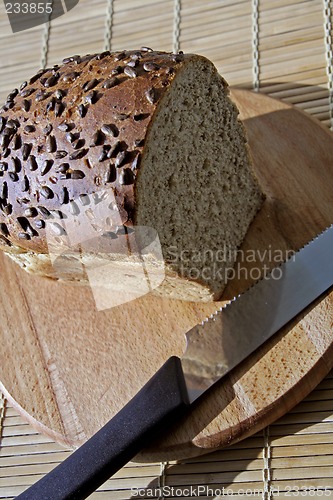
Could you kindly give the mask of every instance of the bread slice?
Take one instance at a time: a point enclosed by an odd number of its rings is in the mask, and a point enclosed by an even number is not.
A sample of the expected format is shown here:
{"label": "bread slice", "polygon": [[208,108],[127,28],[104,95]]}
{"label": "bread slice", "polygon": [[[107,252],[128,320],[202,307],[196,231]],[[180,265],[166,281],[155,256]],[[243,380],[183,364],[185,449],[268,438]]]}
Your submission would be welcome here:
{"label": "bread slice", "polygon": [[[62,65],[40,72],[9,95],[0,115],[0,192],[0,224],[2,249],[27,271],[63,281],[84,283],[89,281],[89,269],[100,266],[102,262],[112,262],[113,274],[127,275],[142,265],[128,245],[130,231],[145,227],[153,228],[160,244],[161,258],[149,257],[157,274],[162,268],[166,278],[154,291],[172,298],[207,301],[218,299],[222,293],[239,248],[256,213],[262,204],[263,196],[252,169],[244,129],[238,118],[238,110],[230,99],[227,84],[210,61],[201,56],[189,54],[170,54],[143,49],[69,58]],[[95,233],[85,237],[84,248],[68,238],[68,219],[89,215]],[[62,249],[67,248],[61,265],[54,266],[48,235],[50,231]],[[122,281],[120,276],[116,281],[122,289]]]}

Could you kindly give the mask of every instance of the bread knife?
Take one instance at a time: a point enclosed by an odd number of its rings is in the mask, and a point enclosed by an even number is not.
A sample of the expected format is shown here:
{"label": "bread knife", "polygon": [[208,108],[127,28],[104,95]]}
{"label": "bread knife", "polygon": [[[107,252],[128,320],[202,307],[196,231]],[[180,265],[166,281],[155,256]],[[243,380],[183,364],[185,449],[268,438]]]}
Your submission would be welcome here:
{"label": "bread knife", "polygon": [[187,348],[182,358],[172,356],[166,362],[130,402],[90,439],[44,477],[16,498],[22,500],[54,500],[85,499],[161,433],[189,410],[192,403],[196,400],[218,380],[239,364],[306,307],[328,290],[333,284],[333,224],[285,262],[244,293],[187,332]]}

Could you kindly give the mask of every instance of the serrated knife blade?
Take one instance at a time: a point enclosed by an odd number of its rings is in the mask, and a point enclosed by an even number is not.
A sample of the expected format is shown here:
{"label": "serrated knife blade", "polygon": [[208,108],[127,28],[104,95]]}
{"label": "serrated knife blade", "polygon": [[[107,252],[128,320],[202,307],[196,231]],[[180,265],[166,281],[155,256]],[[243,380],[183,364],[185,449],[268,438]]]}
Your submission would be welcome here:
{"label": "serrated knife blade", "polygon": [[187,348],[182,358],[182,364],[191,403],[220,378],[240,363],[307,306],[333,285],[333,225],[325,231],[292,256],[289,260],[272,270],[272,272],[244,293],[187,332]]}
{"label": "serrated knife blade", "polygon": [[16,498],[23,500],[57,500],[84,499],[123,466],[160,433],[188,411],[192,402],[202,395],[214,383],[239,364],[306,307],[328,290],[333,284],[333,225],[283,264],[275,269],[266,277],[187,333],[187,348],[182,358],[171,357],[128,404],[99,431],[68,458],[38,482]]}

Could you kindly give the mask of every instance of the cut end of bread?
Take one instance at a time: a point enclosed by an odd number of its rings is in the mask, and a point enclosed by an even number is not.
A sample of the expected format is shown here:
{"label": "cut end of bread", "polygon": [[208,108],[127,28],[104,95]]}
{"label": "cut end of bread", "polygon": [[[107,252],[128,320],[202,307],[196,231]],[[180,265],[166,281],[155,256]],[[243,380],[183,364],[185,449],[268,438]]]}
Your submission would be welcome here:
{"label": "cut end of bread", "polygon": [[166,265],[166,279],[157,292],[177,299],[210,301],[220,298],[236,259],[238,250],[256,213],[262,204],[263,196],[251,166],[244,128],[238,119],[238,110],[229,97],[227,84],[209,61],[202,57],[193,56],[190,63],[183,65],[165,96],[160,101],[147,136],[147,143],[136,185],[136,224],[153,226],[158,232]]}

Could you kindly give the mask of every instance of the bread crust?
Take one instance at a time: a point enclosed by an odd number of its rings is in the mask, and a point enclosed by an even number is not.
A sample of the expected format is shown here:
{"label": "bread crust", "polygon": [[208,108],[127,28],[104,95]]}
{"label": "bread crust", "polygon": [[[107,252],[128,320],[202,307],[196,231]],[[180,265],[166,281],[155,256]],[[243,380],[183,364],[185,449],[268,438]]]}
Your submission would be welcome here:
{"label": "bread crust", "polygon": [[[47,220],[56,235],[61,233],[59,221],[67,211],[74,214],[87,202],[89,194],[91,203],[98,202],[98,193],[112,189],[123,226],[132,226],[135,218],[135,181],[140,168],[140,163],[147,131],[159,101],[186,60],[199,56],[156,52],[150,50],[107,52],[82,57],[76,56],[65,59],[62,65],[41,71],[9,95],[0,115],[0,188],[0,249],[15,253],[31,251],[37,254],[48,254],[48,248],[45,226]],[[115,229],[111,220],[110,231]]]}

